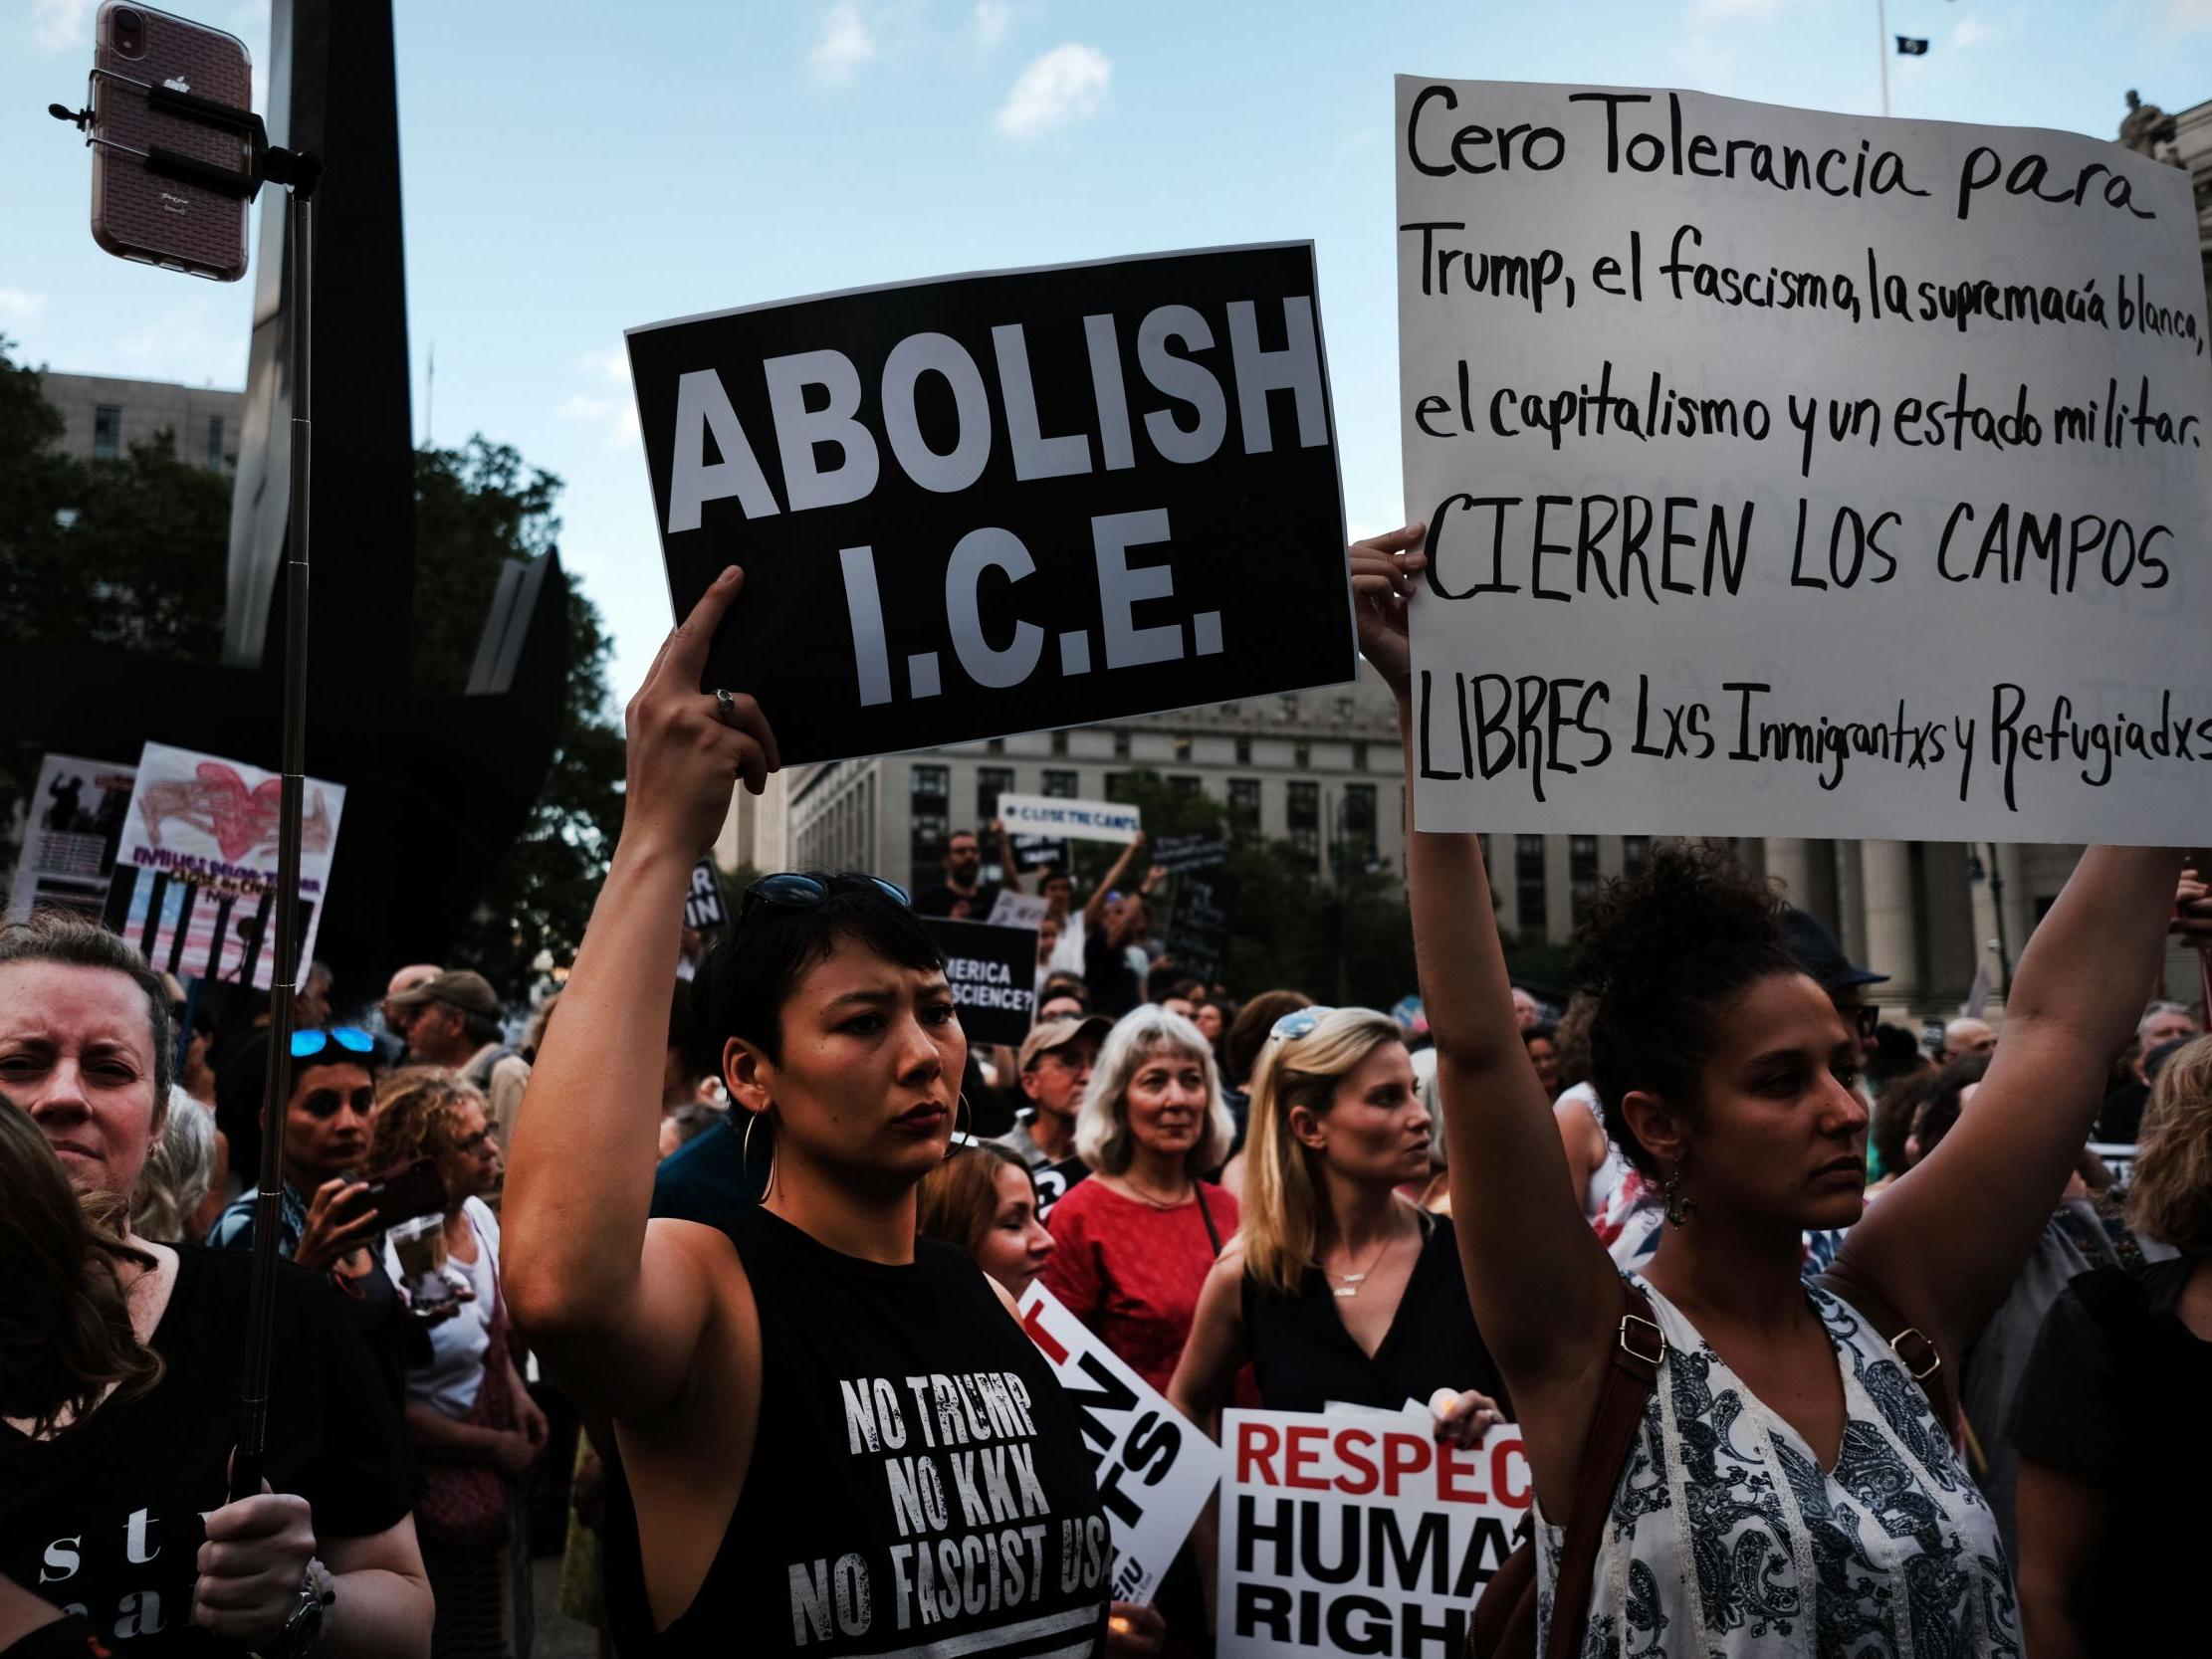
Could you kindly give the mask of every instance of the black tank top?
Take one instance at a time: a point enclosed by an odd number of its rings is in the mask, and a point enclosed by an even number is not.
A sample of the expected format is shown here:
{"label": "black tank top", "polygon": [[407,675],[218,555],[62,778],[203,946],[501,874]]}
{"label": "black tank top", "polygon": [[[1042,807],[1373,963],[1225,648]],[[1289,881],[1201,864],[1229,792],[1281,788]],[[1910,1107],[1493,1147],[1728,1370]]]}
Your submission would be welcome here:
{"label": "black tank top", "polygon": [[1346,1331],[1332,1290],[1318,1270],[1309,1270],[1296,1296],[1288,1297],[1262,1289],[1247,1275],[1242,1282],[1242,1307],[1256,1380],[1264,1406],[1271,1410],[1319,1412],[1329,1400],[1395,1410],[1411,1399],[1427,1402],[1438,1388],[1477,1389],[1507,1404],[1502,1381],[1474,1324],[1449,1220],[1435,1216],[1386,1337],[1370,1358]]}
{"label": "black tank top", "polygon": [[745,1489],[696,1600],[652,1645],[659,1655],[868,1655],[886,1658],[1089,1659],[1103,1644],[1113,1550],[1077,1422],[1044,1360],[995,1295],[973,1260],[958,1247],[922,1239],[911,1267],[871,1263],[830,1250],[765,1208],[752,1208],[729,1224],[758,1306],[762,1340],[762,1411]]}

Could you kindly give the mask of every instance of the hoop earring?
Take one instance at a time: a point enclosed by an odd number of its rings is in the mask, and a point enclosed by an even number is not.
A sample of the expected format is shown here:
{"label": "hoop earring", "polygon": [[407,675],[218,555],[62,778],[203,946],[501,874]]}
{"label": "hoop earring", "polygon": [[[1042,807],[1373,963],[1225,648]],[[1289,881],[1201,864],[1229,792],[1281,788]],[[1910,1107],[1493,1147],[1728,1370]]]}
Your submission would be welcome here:
{"label": "hoop earring", "polygon": [[[766,1111],[750,1115],[741,1145],[741,1160],[749,1172],[751,1167],[750,1156],[751,1141],[758,1124],[766,1115]],[[768,1178],[759,1200],[764,1202],[773,1194],[775,1171],[775,1155],[772,1134],[772,1145]]]}
{"label": "hoop earring", "polygon": [[1677,1228],[1682,1227],[1696,1206],[1694,1200],[1682,1197],[1680,1186],[1680,1173],[1678,1166],[1664,1177],[1661,1190],[1664,1207],[1663,1218],[1667,1225]]}
{"label": "hoop earring", "polygon": [[959,1125],[961,1112],[966,1111],[969,1116],[971,1141],[972,1139],[973,1115],[963,1091],[957,1099],[954,1133],[942,1161],[947,1161],[968,1142],[963,1141]]}

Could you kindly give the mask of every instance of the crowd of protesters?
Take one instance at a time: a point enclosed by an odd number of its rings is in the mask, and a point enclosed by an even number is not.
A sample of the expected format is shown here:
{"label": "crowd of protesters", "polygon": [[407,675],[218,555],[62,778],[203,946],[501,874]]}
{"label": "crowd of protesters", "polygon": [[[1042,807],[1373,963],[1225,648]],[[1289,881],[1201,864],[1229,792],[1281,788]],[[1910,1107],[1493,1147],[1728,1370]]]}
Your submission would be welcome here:
{"label": "crowd of protesters", "polygon": [[[0,932],[0,1639],[29,1655],[147,1652],[529,1659],[532,1482],[571,1495],[560,1602],[619,1653],[882,1651],[920,1606],[946,1653],[1211,1652],[1211,1517],[1146,1607],[1112,1600],[1111,1547],[1077,1420],[1013,1309],[1038,1286],[1207,1432],[1226,1407],[1429,1406],[1436,1436],[1466,1447],[1517,1423],[1532,1472],[1544,1621],[1570,1551],[1595,1538],[1574,1616],[1601,1652],[2181,1652],[2202,1645],[2191,1585],[2212,1453],[2212,1049],[2195,1007],[2144,997],[2166,932],[2212,943],[2212,899],[2172,854],[2093,848],[2023,953],[2000,1020],[1960,1016],[1930,1045],[1879,1016],[1880,973],[1714,850],[1670,843],[1589,906],[1564,1008],[1509,980],[1477,837],[1409,838],[1419,994],[1392,1012],[1318,1006],[1299,987],[1250,988],[1241,1003],[1168,959],[1152,928],[1160,872],[1140,836],[1085,893],[1064,867],[1021,875],[1000,824],[949,838],[942,883],[915,895],[873,875],[783,872],[756,883],[711,950],[681,931],[688,873],[723,822],[733,778],[757,789],[778,757],[752,702],[700,693],[705,640],[740,588],[726,576],[672,640],[630,709],[626,824],[589,933],[561,992],[525,1015],[468,967],[402,965],[356,1024],[327,969],[309,973],[283,1076],[268,1492],[225,1503],[255,1236],[267,1012],[248,994],[208,1008],[93,923],[50,913]],[[881,1449],[930,1433],[1020,1448],[1025,1516],[1048,1520],[1035,1562],[992,1539],[938,1558],[883,1523]],[[1028,878],[1044,900],[1033,1027],[1016,1050],[971,1049],[922,915],[980,920]],[[1574,1526],[1611,1353],[1647,1331],[1662,1377],[1602,1529]],[[1405,703],[1405,595],[1425,564],[1418,525],[1351,549],[1363,651]]]}

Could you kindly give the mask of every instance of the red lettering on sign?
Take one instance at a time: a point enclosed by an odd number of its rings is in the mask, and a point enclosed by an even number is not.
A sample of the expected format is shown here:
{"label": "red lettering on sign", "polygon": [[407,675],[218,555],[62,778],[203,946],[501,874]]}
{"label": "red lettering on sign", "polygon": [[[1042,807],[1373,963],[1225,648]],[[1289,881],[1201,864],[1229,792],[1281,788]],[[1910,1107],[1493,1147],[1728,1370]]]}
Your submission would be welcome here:
{"label": "red lettering on sign", "polygon": [[1023,1328],[1035,1344],[1056,1366],[1064,1364],[1069,1356],[1069,1349],[1043,1330],[1041,1323],[1045,1304],[1040,1301],[1029,1309],[1022,1319]]}
{"label": "red lettering on sign", "polygon": [[1364,1454],[1364,1449],[1374,1446],[1374,1436],[1366,1429],[1348,1429],[1338,1433],[1336,1449],[1340,1462],[1353,1474],[1349,1477],[1340,1475],[1335,1483],[1339,1491],[1352,1495],[1363,1495],[1374,1491],[1379,1483],[1379,1472],[1373,1461]]}
{"label": "red lettering on sign", "polygon": [[1398,1497],[1403,1487],[1405,1477],[1420,1473],[1429,1466],[1434,1442],[1429,1437],[1399,1432],[1385,1433],[1383,1441],[1384,1492],[1387,1497]]}
{"label": "red lettering on sign", "polygon": [[1278,1449],[1278,1435],[1274,1426],[1251,1422],[1239,1424],[1236,1478],[1238,1482],[1248,1482],[1254,1479],[1268,1485],[1278,1484],[1271,1461]]}
{"label": "red lettering on sign", "polygon": [[1316,1443],[1329,1439],[1329,1429],[1318,1424],[1292,1427],[1285,1436],[1287,1452],[1283,1485],[1308,1490],[1325,1490],[1329,1484],[1327,1480],[1308,1473],[1320,1462],[1320,1452]]}
{"label": "red lettering on sign", "polygon": [[1438,1451],[1437,1476],[1438,1500],[1444,1502],[1481,1502],[1484,1496],[1478,1481],[1480,1463],[1473,1455],[1455,1446],[1439,1444]]}
{"label": "red lettering on sign", "polygon": [[1532,1485],[1523,1441],[1517,1437],[1499,1441],[1491,1447],[1491,1486],[1498,1500],[1514,1507],[1526,1508],[1532,1502]]}

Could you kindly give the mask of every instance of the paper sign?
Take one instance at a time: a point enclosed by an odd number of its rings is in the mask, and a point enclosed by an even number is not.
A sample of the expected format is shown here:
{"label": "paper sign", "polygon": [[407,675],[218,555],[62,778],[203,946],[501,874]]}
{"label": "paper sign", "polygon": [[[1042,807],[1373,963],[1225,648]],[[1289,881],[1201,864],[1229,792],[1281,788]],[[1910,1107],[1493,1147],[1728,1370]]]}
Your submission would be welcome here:
{"label": "paper sign", "polygon": [[1192,869],[1179,878],[1174,912],[1165,942],[1165,954],[1180,968],[1211,986],[1221,982],[1225,974],[1228,941],[1238,884],[1225,868]]}
{"label": "paper sign", "polygon": [[1233,1410],[1223,1413],[1223,1443],[1228,1455],[1220,1506],[1217,1654],[1219,1659],[1300,1659],[1319,1654],[1387,1654],[1399,1659],[1458,1659],[1469,1614],[1483,1587],[1527,1530],[1533,1491],[1520,1435],[1510,1424],[1492,1430],[1479,1448],[1463,1450],[1437,1442],[1426,1422],[1364,1412],[1342,1415]]}
{"label": "paper sign", "polygon": [[1205,832],[1161,837],[1152,843],[1149,850],[1153,864],[1173,873],[1221,865],[1225,858],[1226,847],[1221,837]]}
{"label": "paper sign", "polygon": [[12,879],[7,908],[8,919],[23,920],[36,908],[60,908],[99,918],[105,907],[135,773],[132,767],[60,754],[45,755],[28,811],[20,858]]}
{"label": "paper sign", "polygon": [[1293,243],[946,278],[756,307],[631,329],[627,340],[658,526],[679,617],[729,562],[747,569],[746,590],[715,642],[705,684],[753,693],[774,725],[784,763],[883,753],[1344,682],[1355,673],[1341,500],[1311,244]]}
{"label": "paper sign", "polygon": [[946,957],[946,971],[963,1030],[972,1043],[1018,1045],[1026,1037],[1034,1019],[1038,938],[1036,930],[996,927],[982,923],[925,917],[920,920]]}
{"label": "paper sign", "polygon": [[1016,869],[1025,873],[1032,870],[1056,868],[1066,870],[1072,862],[1066,839],[1058,837],[1016,835],[1009,838]]}
{"label": "paper sign", "polygon": [[1219,1478],[1225,1460],[1219,1447],[1154,1389],[1040,1285],[1032,1284],[1019,1303],[1024,1328],[1052,1366],[1077,1415],[1086,1445],[1093,1455],[1100,1498],[1107,1515],[1115,1552],[1112,1599],[1147,1604]]}
{"label": "paper sign", "polygon": [[[157,971],[271,988],[275,975],[275,903],[281,782],[280,775],[224,758],[148,742],[141,752],[105,914],[106,924],[141,949]],[[341,786],[310,777],[305,780],[297,922],[302,953],[296,971],[312,958],[345,793]]]}
{"label": "paper sign", "polygon": [[2188,174],[2085,135],[1805,111],[1690,94],[1400,78],[1397,85],[1401,400],[1407,514],[1429,522],[1433,562],[1413,604],[1417,812],[1425,829],[2194,843],[2212,800],[2212,582],[2205,434],[2212,403],[2197,220]]}
{"label": "paper sign", "polygon": [[1134,840],[1142,827],[1139,807],[1104,801],[1003,793],[998,800],[998,813],[1010,834],[1016,830],[1041,836],[1094,840],[1125,844]]}
{"label": "paper sign", "polygon": [[1090,1168],[1079,1158],[1072,1157],[1057,1163],[1031,1169],[1036,1196],[1036,1213],[1039,1220],[1045,1220],[1053,1207],[1072,1186],[1087,1178]]}
{"label": "paper sign", "polygon": [[693,868],[685,906],[685,926],[696,931],[719,926],[727,919],[718,874],[711,858],[704,858]]}
{"label": "paper sign", "polygon": [[1019,928],[1034,932],[1047,914],[1049,902],[1040,896],[1027,895],[1001,888],[996,895],[993,909],[986,921],[991,927]]}

